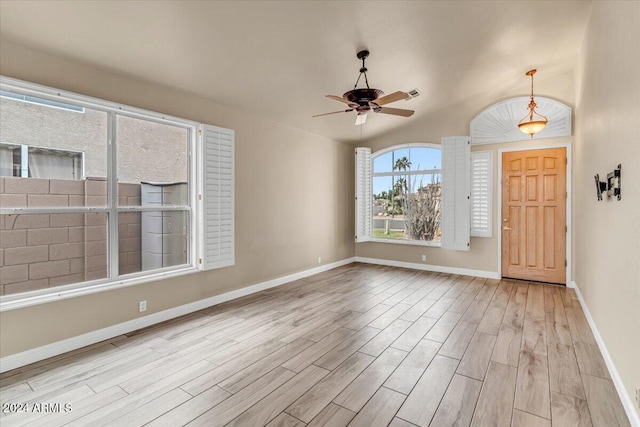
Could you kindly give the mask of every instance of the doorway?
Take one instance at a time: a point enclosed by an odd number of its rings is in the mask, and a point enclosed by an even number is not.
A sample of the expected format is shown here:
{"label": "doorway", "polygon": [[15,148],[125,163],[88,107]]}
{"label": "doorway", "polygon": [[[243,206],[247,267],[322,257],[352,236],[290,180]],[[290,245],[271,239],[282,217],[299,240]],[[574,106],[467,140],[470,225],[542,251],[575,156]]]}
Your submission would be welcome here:
{"label": "doorway", "polygon": [[565,147],[522,151],[502,152],[501,249],[501,277],[561,284],[566,284],[567,257],[567,219],[566,215],[567,185],[567,151]]}

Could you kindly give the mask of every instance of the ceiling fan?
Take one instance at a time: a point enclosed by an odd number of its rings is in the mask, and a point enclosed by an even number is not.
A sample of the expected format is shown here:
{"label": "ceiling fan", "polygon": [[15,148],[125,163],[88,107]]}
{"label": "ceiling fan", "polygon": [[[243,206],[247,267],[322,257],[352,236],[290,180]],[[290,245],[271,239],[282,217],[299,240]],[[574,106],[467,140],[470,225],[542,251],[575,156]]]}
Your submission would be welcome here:
{"label": "ceiling fan", "polygon": [[[357,58],[362,60],[362,66],[357,80],[353,90],[344,93],[342,97],[331,95],[326,95],[326,97],[347,104],[350,109],[315,115],[312,117],[317,117],[347,112],[356,111],[357,115],[355,125],[361,125],[365,123],[369,112],[388,114],[405,117],[408,117],[414,114],[413,110],[383,107],[384,105],[401,100],[410,98],[410,95],[400,90],[385,96],[382,90],[369,87],[368,81],[366,73],[365,60],[369,55],[369,51],[364,50],[357,53]],[[363,73],[365,78],[366,88],[356,88]]]}

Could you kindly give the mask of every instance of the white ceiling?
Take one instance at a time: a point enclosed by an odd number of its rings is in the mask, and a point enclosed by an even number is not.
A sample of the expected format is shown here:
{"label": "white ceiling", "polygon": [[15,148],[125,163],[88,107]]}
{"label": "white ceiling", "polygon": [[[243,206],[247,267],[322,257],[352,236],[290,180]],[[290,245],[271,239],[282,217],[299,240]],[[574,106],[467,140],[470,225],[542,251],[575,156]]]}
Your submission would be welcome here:
{"label": "white ceiling", "polygon": [[259,1],[255,2],[183,1],[1,1],[0,6],[0,33],[8,39],[106,69],[203,95],[219,103],[256,114],[294,127],[342,141],[354,141],[360,139],[360,128],[354,126],[355,113],[310,118],[314,114],[340,110],[345,105],[325,98],[326,94],[340,95],[354,86],[360,65],[355,54],[364,47],[372,52],[367,62],[369,85],[387,92],[417,88],[423,93],[421,97],[388,105],[392,107],[415,109],[417,114],[410,118],[371,114],[363,130],[369,138],[410,123],[414,125],[434,111],[479,95],[519,88],[526,94],[528,82],[523,74],[530,68],[539,68],[536,81],[573,69],[591,5],[591,1],[449,1],[437,2]]}

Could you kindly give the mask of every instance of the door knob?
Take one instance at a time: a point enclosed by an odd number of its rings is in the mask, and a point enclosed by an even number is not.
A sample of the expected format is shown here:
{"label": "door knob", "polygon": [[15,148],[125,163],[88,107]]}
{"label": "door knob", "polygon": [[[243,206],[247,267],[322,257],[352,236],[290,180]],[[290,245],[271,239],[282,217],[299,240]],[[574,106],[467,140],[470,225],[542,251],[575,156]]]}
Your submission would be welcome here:
{"label": "door knob", "polygon": [[506,227],[503,227],[503,230],[512,230],[512,228],[508,227],[504,226]]}

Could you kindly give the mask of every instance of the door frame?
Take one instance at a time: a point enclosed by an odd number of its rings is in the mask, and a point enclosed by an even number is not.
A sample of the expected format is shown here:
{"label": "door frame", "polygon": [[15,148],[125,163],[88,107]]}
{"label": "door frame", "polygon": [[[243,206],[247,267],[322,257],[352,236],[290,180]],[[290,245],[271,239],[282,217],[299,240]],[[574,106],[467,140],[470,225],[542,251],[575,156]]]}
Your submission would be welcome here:
{"label": "door frame", "polygon": [[495,224],[497,224],[499,233],[497,233],[498,241],[498,274],[502,279],[502,177],[502,154],[506,152],[527,151],[555,148],[565,148],[567,159],[566,172],[566,191],[567,195],[566,202],[565,211],[567,232],[565,234],[566,239],[565,244],[567,265],[565,271],[566,285],[569,289],[574,287],[571,274],[572,264],[572,248],[571,244],[572,240],[572,212],[571,208],[572,204],[572,142],[561,143],[543,144],[523,147],[503,148],[498,149],[498,181],[497,216]]}

